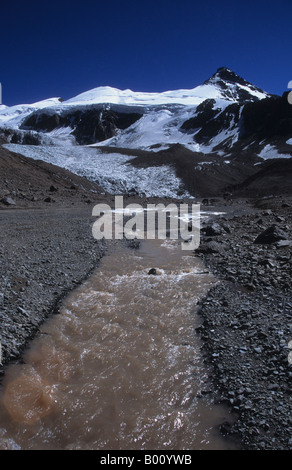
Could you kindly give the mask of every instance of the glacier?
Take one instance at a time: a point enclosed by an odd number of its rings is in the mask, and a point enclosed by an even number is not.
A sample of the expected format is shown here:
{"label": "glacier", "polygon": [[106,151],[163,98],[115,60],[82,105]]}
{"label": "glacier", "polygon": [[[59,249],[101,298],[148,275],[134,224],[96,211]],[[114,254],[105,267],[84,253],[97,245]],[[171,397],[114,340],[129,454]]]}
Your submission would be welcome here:
{"label": "glacier", "polygon": [[187,191],[183,190],[180,178],[177,177],[174,170],[170,165],[164,165],[159,167],[137,168],[130,163],[136,156],[127,156],[116,153],[105,154],[96,149],[85,146],[54,146],[50,145],[36,146],[31,146],[15,144],[7,144],[3,146],[12,152],[19,153],[35,160],[41,160],[61,167],[97,183],[106,192],[112,194],[123,194],[133,191],[140,195],[148,197],[161,197],[178,198],[191,197]]}
{"label": "glacier", "polygon": [[[41,160],[67,169],[74,173],[95,181],[108,193],[122,193],[134,190],[140,194],[158,197],[190,197],[189,193],[182,189],[183,185],[171,163],[162,165],[148,165],[138,168],[131,164],[135,156],[135,149],[154,153],[168,149],[178,144],[197,155],[202,155],[200,167],[210,163],[207,157],[220,157],[227,162],[240,152],[250,151],[263,160],[291,155],[280,152],[266,140],[258,143],[247,141],[246,147],[239,141],[241,112],[247,103],[252,104],[270,97],[270,95],[240,77],[225,67],[218,69],[216,73],[202,84],[192,89],[182,89],[160,92],[137,92],[129,89],[123,90],[107,86],[100,86],[84,92],[65,100],[59,97],[50,98],[31,104],[10,106],[0,105],[0,131],[6,138],[5,148],[35,160]],[[21,139],[26,136],[34,138],[39,145],[27,145],[27,141]],[[123,152],[119,153],[119,149],[130,149],[129,156]],[[287,145],[291,145],[291,139],[286,139]],[[123,123],[117,124],[118,119]]]}

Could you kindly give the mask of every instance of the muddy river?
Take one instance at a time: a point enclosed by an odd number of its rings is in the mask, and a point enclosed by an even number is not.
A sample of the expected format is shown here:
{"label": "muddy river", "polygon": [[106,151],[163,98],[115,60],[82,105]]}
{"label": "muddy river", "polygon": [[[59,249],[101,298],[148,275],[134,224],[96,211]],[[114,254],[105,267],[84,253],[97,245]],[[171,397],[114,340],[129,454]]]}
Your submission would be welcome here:
{"label": "muddy river", "polygon": [[201,355],[201,344],[194,330],[200,323],[195,313],[197,301],[205,294],[215,280],[205,269],[200,260],[181,248],[178,241],[144,240],[139,250],[127,248],[120,243],[114,244],[93,275],[65,299],[60,314],[51,317],[42,325],[40,333],[31,343],[20,363],[9,366],[0,389],[0,449],[94,449],[152,450],[231,449],[231,445],[222,438],[217,430],[218,424],[228,418],[228,413],[223,407],[213,404],[209,395],[200,392],[208,390],[208,371]]}

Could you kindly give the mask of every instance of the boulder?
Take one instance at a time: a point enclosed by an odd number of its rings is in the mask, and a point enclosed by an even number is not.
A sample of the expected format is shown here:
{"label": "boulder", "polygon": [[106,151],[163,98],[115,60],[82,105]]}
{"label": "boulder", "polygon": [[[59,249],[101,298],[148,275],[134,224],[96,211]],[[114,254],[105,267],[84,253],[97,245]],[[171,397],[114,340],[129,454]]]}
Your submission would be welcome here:
{"label": "boulder", "polygon": [[155,268],[151,268],[148,272],[148,275],[156,275],[157,273],[156,269]]}
{"label": "boulder", "polygon": [[203,230],[204,231],[206,236],[217,236],[221,234],[222,232],[222,227],[217,223],[213,223],[211,224],[206,226]]}
{"label": "boulder", "polygon": [[271,244],[277,242],[281,240],[288,240],[288,236],[286,232],[285,232],[276,225],[274,224],[268,228],[258,235],[254,242],[256,244]]}

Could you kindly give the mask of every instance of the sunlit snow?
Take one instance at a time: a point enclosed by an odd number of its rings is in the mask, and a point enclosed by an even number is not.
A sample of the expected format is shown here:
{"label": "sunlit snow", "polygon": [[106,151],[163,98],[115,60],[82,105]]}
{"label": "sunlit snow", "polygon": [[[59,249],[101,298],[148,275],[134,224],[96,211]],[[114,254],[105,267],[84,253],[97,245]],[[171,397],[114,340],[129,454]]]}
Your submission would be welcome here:
{"label": "sunlit snow", "polygon": [[107,192],[114,194],[127,192],[134,189],[140,194],[150,197],[178,197],[178,193],[184,196],[190,196],[185,192],[181,194],[181,180],[177,178],[173,169],[169,166],[141,168],[138,169],[131,165],[131,161],[136,157],[130,157],[116,153],[104,154],[98,150],[93,148],[80,146],[31,146],[15,144],[8,144],[4,146],[10,150],[31,158],[37,160],[42,160],[66,169],[74,173],[96,182]]}
{"label": "sunlit snow", "polygon": [[1,105],[0,110],[0,125],[3,127],[18,128],[25,119],[33,112],[39,109],[60,107],[61,103],[59,98],[51,98],[31,104],[22,104],[9,107]]}
{"label": "sunlit snow", "polygon": [[68,100],[64,101],[63,106],[68,106],[68,105],[108,103],[124,105],[139,106],[148,106],[170,104],[193,105],[197,105],[207,98],[221,99],[222,97],[220,90],[212,85],[202,85],[192,89],[184,89],[171,91],[167,91],[159,93],[141,92],[135,92],[131,90],[121,90],[107,86],[103,87],[99,87],[85,92]]}

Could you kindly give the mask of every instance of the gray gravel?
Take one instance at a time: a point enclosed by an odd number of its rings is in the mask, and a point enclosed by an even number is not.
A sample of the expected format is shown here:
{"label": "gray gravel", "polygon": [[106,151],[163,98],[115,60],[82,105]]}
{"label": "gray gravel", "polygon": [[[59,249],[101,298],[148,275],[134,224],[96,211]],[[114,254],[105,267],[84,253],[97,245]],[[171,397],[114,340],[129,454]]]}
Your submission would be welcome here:
{"label": "gray gravel", "polygon": [[[217,276],[218,282],[200,303],[198,312],[202,321],[196,333],[201,337],[206,362],[211,365],[213,373],[214,396],[219,403],[225,403],[231,408],[235,421],[222,423],[221,430],[224,435],[239,442],[243,449],[260,449],[275,450],[292,448],[291,394],[292,366],[288,362],[288,343],[292,340],[291,249],[292,202],[281,197],[247,204],[243,201],[214,203],[205,209],[212,211],[226,211],[226,214],[203,226],[201,243],[196,255],[201,257],[209,269]],[[74,208],[50,207],[43,209],[16,209],[0,211],[0,301],[1,339],[4,366],[12,360],[18,360],[30,339],[37,333],[39,326],[48,316],[57,312],[63,297],[87,277],[98,265],[99,261],[106,251],[108,243],[94,241],[91,233],[92,219],[90,206]],[[280,239],[270,240],[268,244],[254,243],[258,236],[274,224],[281,235]]]}
{"label": "gray gravel", "polygon": [[[2,356],[3,365],[18,358],[30,339],[34,336],[43,320],[57,310],[61,300],[67,293],[83,281],[96,266],[106,249],[105,243],[96,241],[92,236],[91,227],[93,220],[91,216],[91,207],[77,208],[60,208],[13,210],[0,211],[0,228],[1,232],[0,247],[0,309]],[[3,375],[4,366],[0,371]]]}
{"label": "gray gravel", "polygon": [[[203,341],[206,360],[212,364],[213,374],[213,382],[218,401],[228,405],[234,413],[235,423],[227,422],[222,424],[221,433],[242,443],[243,449],[286,450],[292,448],[292,419],[291,415],[292,379],[292,366],[288,361],[288,344],[292,337],[292,302],[291,285],[292,263],[291,249],[292,231],[292,202],[279,197],[266,200],[255,201],[251,207],[235,202],[225,208],[227,214],[206,225],[202,229],[201,245],[196,252],[219,280],[199,306],[199,314],[203,322],[197,331]],[[265,233],[269,232],[278,235],[267,240]],[[263,234],[264,243],[259,243],[259,234]]]}

